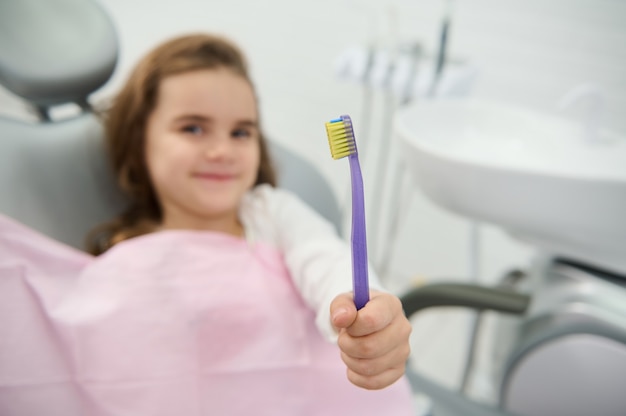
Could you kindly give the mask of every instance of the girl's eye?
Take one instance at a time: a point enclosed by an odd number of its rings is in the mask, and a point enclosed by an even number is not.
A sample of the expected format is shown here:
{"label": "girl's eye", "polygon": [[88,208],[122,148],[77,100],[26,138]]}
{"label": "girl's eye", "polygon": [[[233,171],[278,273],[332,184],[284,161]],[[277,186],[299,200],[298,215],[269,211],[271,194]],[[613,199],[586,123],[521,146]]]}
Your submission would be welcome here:
{"label": "girl's eye", "polygon": [[192,125],[187,125],[182,127],[182,132],[187,133],[194,135],[200,135],[204,132],[202,128],[198,125]]}
{"label": "girl's eye", "polygon": [[231,134],[233,138],[244,139],[244,138],[248,138],[252,136],[252,133],[247,129],[235,129]]}

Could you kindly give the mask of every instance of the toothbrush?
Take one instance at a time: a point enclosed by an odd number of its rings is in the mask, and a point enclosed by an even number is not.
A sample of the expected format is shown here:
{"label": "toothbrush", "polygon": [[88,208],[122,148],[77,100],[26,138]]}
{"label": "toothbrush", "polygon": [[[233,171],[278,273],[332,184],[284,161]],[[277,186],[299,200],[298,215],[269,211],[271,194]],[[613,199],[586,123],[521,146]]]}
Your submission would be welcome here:
{"label": "toothbrush", "polygon": [[348,115],[343,115],[338,118],[325,123],[332,158],[336,160],[348,156],[350,165],[352,196],[352,233],[351,238],[354,300],[357,310],[361,309],[369,300],[368,269],[365,219],[364,196],[363,181],[358,156],[357,147],[351,119]]}

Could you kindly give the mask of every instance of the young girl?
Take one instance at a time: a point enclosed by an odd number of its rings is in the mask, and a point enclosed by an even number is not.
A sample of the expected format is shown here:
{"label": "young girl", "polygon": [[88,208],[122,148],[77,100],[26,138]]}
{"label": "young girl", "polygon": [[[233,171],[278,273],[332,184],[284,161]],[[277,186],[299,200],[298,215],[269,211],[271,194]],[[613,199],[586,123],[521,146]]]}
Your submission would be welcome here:
{"label": "young girl", "polygon": [[[209,35],[191,35],[167,41],[141,60],[115,100],[106,120],[108,150],[120,185],[131,200],[122,216],[96,230],[90,237],[90,250],[99,255],[83,272],[77,287],[54,312],[55,320],[71,328],[73,347],[78,353],[76,371],[87,381],[82,385],[91,402],[109,407],[109,414],[211,414],[324,415],[334,414],[411,415],[410,390],[403,374],[409,348],[410,325],[396,296],[372,290],[371,301],[357,313],[350,292],[351,267],[349,246],[339,238],[331,225],[293,195],[275,187],[275,174],[260,126],[256,96],[241,52],[226,40]],[[373,273],[369,274],[373,287],[380,287]]]}

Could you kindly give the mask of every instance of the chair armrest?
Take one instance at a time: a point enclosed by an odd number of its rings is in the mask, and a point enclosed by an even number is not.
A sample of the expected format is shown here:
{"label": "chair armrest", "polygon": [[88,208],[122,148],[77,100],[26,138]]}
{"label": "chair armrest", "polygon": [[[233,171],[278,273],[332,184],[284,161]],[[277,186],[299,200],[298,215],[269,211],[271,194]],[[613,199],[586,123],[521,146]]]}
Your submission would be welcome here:
{"label": "chair armrest", "polygon": [[532,298],[528,295],[515,292],[513,290],[493,287],[487,287],[474,284],[456,283],[433,283],[413,289],[400,297],[406,316],[408,317],[426,308],[448,306],[472,308],[479,311],[490,310],[511,314],[524,314]]}

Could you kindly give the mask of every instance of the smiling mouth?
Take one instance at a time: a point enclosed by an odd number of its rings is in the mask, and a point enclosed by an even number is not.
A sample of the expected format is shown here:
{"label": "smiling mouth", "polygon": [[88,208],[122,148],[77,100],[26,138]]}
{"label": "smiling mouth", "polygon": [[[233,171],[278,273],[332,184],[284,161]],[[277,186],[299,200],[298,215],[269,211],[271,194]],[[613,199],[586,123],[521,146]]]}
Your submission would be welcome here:
{"label": "smiling mouth", "polygon": [[222,182],[229,181],[235,179],[235,175],[233,174],[215,173],[196,173],[192,176],[199,179]]}

